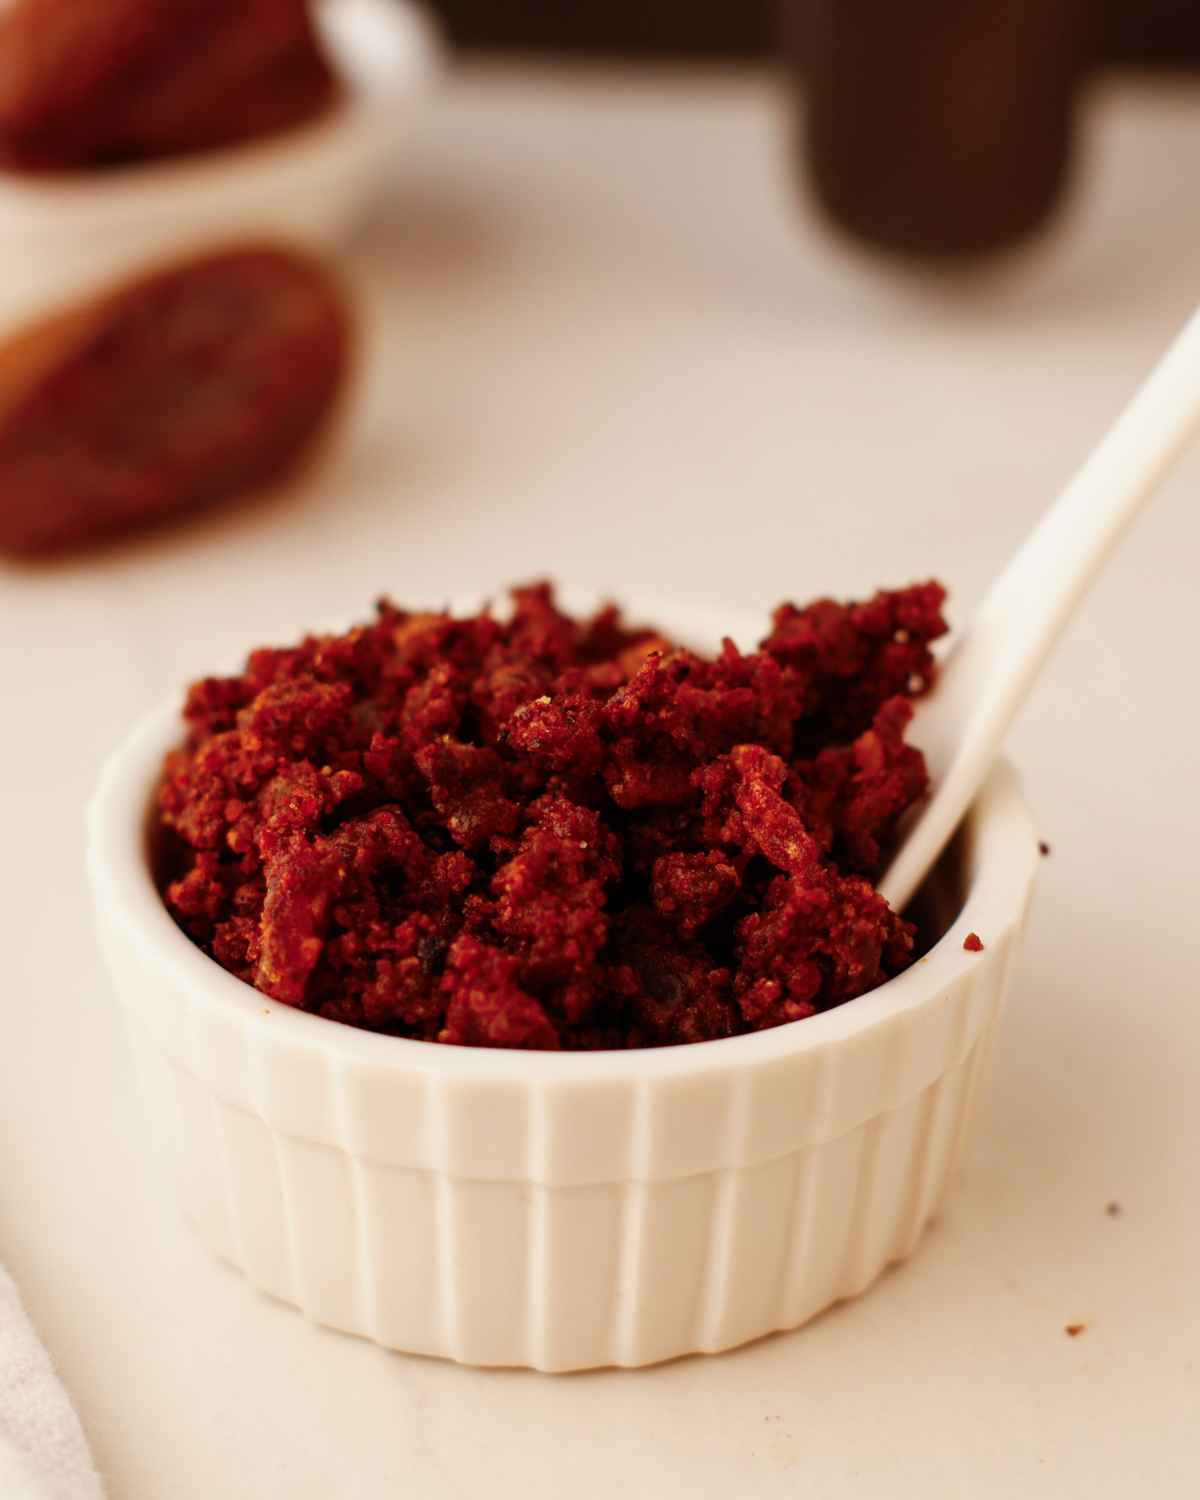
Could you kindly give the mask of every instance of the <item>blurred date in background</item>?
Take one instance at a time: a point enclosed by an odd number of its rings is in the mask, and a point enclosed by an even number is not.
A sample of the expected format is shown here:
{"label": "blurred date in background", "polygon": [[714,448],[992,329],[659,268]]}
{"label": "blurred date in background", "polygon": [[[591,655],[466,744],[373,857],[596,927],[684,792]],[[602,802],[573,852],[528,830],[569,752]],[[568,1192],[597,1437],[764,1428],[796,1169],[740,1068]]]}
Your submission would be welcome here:
{"label": "blurred date in background", "polygon": [[[413,79],[424,13],[388,0],[0,0],[0,171],[18,208],[58,204],[59,220],[44,212],[28,245],[11,231],[0,316],[0,553],[22,558],[64,551],[225,502],[290,476],[316,448],[352,366],[354,314],[327,262],[353,227],[352,197],[371,198],[400,116],[382,110],[336,19],[369,26],[367,52],[407,14]],[[759,59],[773,66],[790,129],[795,188],[850,239],[894,255],[951,264],[1015,245],[1051,221],[1072,179],[1079,99],[1090,72],[1107,64],[1200,66],[1200,0],[721,0],[425,1],[458,52],[519,50],[553,57]],[[327,158],[354,184],[344,211],[296,216],[295,205],[333,200]],[[21,288],[46,282],[56,294],[34,317]],[[180,157],[208,173],[204,213]],[[177,223],[172,261],[161,231]],[[58,280],[29,276],[29,266],[61,272]],[[237,172],[255,170],[252,195]]]}
{"label": "blurred date in background", "polygon": [[566,7],[526,0],[437,0],[434,6],[455,42],[465,48],[514,48],[575,54],[722,57],[779,55],[788,77],[804,84],[796,92],[798,170],[834,222],[864,242],[906,254],[945,256],[978,254],[1017,242],[1049,220],[1069,181],[1077,91],[1092,67],[1112,62],[1200,68],[1200,3],[1196,0],[1026,0],[752,0],[736,6],[721,0],[578,0]]}

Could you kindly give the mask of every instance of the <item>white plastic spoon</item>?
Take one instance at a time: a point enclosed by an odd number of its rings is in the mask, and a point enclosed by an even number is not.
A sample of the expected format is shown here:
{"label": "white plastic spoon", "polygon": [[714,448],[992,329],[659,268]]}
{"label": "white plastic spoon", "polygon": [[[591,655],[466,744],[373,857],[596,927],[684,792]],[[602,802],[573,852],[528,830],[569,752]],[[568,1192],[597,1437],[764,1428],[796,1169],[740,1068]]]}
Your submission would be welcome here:
{"label": "white plastic spoon", "polygon": [[913,738],[926,754],[934,793],[909,830],[879,888],[896,910],[906,905],[938,857],[985,778],[1009,726],[1071,614],[1132,521],[1200,427],[1200,309],[1192,317],[1101,442],[999,577],[945,661],[934,693],[918,711]]}

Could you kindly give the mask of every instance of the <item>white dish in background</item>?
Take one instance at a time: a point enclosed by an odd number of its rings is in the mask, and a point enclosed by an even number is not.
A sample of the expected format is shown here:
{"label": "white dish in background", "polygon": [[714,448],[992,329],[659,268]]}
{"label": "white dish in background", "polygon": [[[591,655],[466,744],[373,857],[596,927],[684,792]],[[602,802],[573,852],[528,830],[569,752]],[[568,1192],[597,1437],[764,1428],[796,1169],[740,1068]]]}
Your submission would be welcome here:
{"label": "white dish in background", "polygon": [[315,13],[345,93],[335,106],[309,124],[218,150],[110,169],[34,175],[0,171],[0,331],[24,324],[62,301],[83,295],[178,254],[237,239],[283,239],[320,252],[331,249],[353,229],[377,193],[412,94],[435,72],[438,50],[433,28],[423,12],[401,0],[319,0]]}
{"label": "white dish in background", "polygon": [[[315,1320],[402,1349],[483,1365],[526,1365],[556,1371],[606,1365],[642,1365],[694,1352],[721,1350],[805,1321],[836,1301],[863,1292],[889,1263],[909,1255],[938,1205],[962,1142],[1021,936],[1038,859],[1036,832],[1010,769],[999,767],[972,808],[962,842],[959,912],[927,957],[874,992],[802,1022],[723,1041],[629,1052],[557,1054],[452,1047],[374,1035],[279,1005],[228,974],[178,931],[150,875],[146,829],[163,754],[181,735],[176,699],[150,714],[109,761],[90,811],[89,869],[101,939],[142,1068],[150,1137],[160,1142],[185,1211],[212,1250]],[[752,640],[732,622],[661,610],[649,615],[679,638],[714,647],[723,632]],[[972,929],[986,944],[981,954],[962,948]]]}

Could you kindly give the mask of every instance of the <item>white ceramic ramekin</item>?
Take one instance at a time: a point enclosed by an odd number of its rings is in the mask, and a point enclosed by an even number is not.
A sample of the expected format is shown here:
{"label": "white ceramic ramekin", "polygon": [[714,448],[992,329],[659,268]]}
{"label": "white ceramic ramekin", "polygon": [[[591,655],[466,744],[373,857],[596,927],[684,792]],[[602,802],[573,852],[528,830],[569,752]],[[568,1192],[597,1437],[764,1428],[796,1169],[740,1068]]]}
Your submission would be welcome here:
{"label": "white ceramic ramekin", "polygon": [[[797,1024],[713,1043],[629,1052],[561,1055],[439,1046],[366,1033],[276,1004],[223,971],[179,932],[161,902],[149,869],[146,830],[163,752],[180,737],[177,702],[149,716],[108,763],[90,811],[89,865],[101,938],[142,1066],[151,1134],[162,1141],[186,1211],[209,1246],[267,1292],[301,1307],[310,1318],[397,1348],[482,1365],[526,1365],[553,1372],[602,1365],[638,1366],[698,1351],[718,1351],[803,1322],[838,1300],[863,1292],[889,1263],[909,1255],[938,1204],[961,1144],[1023,927],[1038,858],[1035,828],[1010,769],[999,767],[976,802],[955,851],[955,916],[944,936],[916,966],[869,995]],[[685,639],[702,636],[659,610],[654,617]],[[969,931],[983,938],[983,953],[963,950]]]}
{"label": "white ceramic ramekin", "polygon": [[403,112],[416,88],[434,72],[437,50],[433,32],[422,11],[399,0],[320,0],[316,15],[344,85],[344,100],[316,121],[270,137],[196,155],[107,170],[37,176],[0,171],[0,332],[35,318],[67,299],[80,297],[172,256],[239,239],[282,239],[319,252],[333,248],[355,224],[377,190],[397,141]]}

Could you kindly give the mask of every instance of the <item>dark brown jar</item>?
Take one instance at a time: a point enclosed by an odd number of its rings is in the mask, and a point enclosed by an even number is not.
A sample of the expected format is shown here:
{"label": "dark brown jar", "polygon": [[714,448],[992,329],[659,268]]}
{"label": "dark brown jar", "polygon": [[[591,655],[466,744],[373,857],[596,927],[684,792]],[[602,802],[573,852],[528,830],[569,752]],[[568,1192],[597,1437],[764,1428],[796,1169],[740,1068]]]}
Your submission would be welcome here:
{"label": "dark brown jar", "polygon": [[838,224],[864,240],[899,251],[927,255],[968,255],[999,248],[1023,237],[1045,222],[1063,191],[1071,157],[1074,99],[1085,53],[1089,0],[784,0],[784,47],[793,66],[803,73],[801,150],[819,201]]}

